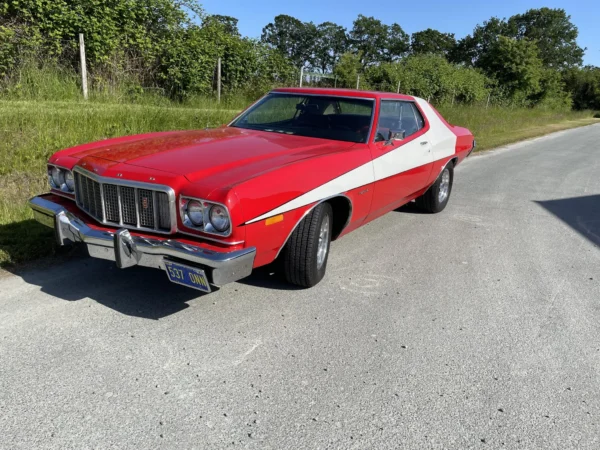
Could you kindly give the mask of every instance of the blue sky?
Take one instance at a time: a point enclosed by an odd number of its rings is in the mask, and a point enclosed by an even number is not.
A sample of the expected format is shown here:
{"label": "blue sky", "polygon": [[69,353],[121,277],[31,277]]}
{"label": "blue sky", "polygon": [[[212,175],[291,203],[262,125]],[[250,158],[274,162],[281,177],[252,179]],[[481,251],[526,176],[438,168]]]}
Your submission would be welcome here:
{"label": "blue sky", "polygon": [[251,37],[260,37],[262,28],[278,14],[285,14],[293,16],[303,21],[312,21],[316,23],[331,21],[351,29],[353,20],[360,14],[373,16],[388,24],[398,22],[408,34],[428,28],[433,28],[443,32],[452,32],[459,38],[471,33],[475,25],[484,21],[493,16],[506,17],[523,12],[531,8],[548,7],[565,9],[579,30],[579,45],[587,48],[583,63],[600,66],[600,0],[545,1],[525,0],[429,0],[425,1],[379,0],[373,3],[362,0],[301,0],[297,1],[265,0],[199,0],[207,13],[233,16],[239,19],[239,29],[243,35]]}

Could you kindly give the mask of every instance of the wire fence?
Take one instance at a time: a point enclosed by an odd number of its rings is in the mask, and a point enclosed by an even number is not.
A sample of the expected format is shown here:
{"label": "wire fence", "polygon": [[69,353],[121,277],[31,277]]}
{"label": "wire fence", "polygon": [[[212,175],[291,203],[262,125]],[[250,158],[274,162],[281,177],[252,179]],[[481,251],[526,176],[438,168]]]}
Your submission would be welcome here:
{"label": "wire fence", "polygon": [[[129,52],[103,60],[101,65],[88,66],[85,55],[85,39],[82,35],[81,38],[55,41],[52,48],[52,59],[60,62],[60,72],[78,82],[80,86],[82,98],[87,98],[87,86],[90,85],[95,93],[99,92],[116,95],[137,90],[141,92],[165,96],[169,93],[157,83],[156,76],[149,68],[145,56]],[[347,77],[342,78],[333,73],[325,73],[314,71],[304,66],[297,70],[296,80],[291,86],[332,88],[343,88],[412,94],[415,90],[398,82],[393,85],[389,82],[375,83],[364,78],[363,74],[357,74],[355,80]],[[214,62],[212,73],[211,92],[220,104],[227,73],[223,73],[227,64],[219,57]],[[447,106],[454,106],[464,102],[459,93],[446,91],[435,95],[420,95],[433,104],[443,104]],[[496,95],[491,88],[486,99],[480,102],[488,108],[492,106],[502,106],[502,96]],[[43,60],[47,55],[35,55],[29,47],[19,47],[16,52],[18,58],[24,59],[33,56]],[[17,85],[21,85],[22,71],[16,71]],[[280,85],[290,86],[289,82]],[[15,65],[19,66],[21,62],[17,61]]]}

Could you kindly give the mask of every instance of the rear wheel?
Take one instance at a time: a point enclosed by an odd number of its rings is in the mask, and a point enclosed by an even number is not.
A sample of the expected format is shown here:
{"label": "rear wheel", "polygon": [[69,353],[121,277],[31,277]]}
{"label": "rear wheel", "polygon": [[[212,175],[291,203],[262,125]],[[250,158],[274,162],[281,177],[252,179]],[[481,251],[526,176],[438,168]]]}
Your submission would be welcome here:
{"label": "rear wheel", "polygon": [[453,170],[454,164],[451,162],[446,165],[433,185],[420,197],[416,199],[417,206],[430,213],[437,213],[442,211],[446,207],[451,193],[453,182]]}
{"label": "rear wheel", "polygon": [[298,225],[290,237],[284,250],[283,257],[284,273],[287,281],[300,287],[312,287],[321,281],[325,274],[331,239],[333,219],[332,209],[330,203],[322,203],[313,209]]}

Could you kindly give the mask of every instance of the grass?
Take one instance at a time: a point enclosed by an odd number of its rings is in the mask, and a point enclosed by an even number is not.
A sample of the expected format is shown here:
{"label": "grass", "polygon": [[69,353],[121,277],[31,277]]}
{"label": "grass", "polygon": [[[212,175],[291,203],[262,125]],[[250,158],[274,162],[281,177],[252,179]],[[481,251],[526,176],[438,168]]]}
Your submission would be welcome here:
{"label": "grass", "polygon": [[[196,99],[184,106],[171,104],[157,105],[151,101],[138,104],[112,103],[96,100],[87,103],[78,101],[0,100],[0,267],[23,263],[55,252],[52,242],[52,232],[33,221],[31,212],[26,205],[28,198],[47,190],[45,175],[46,160],[55,151],[78,144],[111,137],[155,131],[214,127],[228,122],[244,105],[234,99],[219,109],[212,99]],[[592,119],[592,112],[558,112],[538,110],[485,108],[458,106],[439,108],[449,122],[470,128],[477,137],[478,151],[558,130],[600,121]]]}
{"label": "grass", "polygon": [[487,150],[511,143],[539,136],[553,132],[600,122],[599,120],[595,119],[592,111],[558,111],[538,109],[514,108],[489,108],[474,106],[447,106],[439,108],[441,114],[452,124],[468,127],[473,133],[477,142],[477,151]]}

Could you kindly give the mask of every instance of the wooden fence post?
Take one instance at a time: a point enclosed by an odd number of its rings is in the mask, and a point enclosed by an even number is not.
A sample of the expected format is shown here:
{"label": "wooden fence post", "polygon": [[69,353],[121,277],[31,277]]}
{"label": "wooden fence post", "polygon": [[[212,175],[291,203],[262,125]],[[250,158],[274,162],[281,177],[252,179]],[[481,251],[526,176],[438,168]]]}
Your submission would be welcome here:
{"label": "wooden fence post", "polygon": [[88,101],[88,94],[87,73],[86,61],[85,48],[84,37],[83,33],[79,33],[80,58],[81,69],[82,87],[84,99]]}
{"label": "wooden fence post", "polygon": [[358,74],[357,79],[356,89],[358,90],[359,89],[360,75],[361,74]]}
{"label": "wooden fence post", "polygon": [[219,104],[221,100],[221,59],[219,56],[217,63],[217,100]]}

